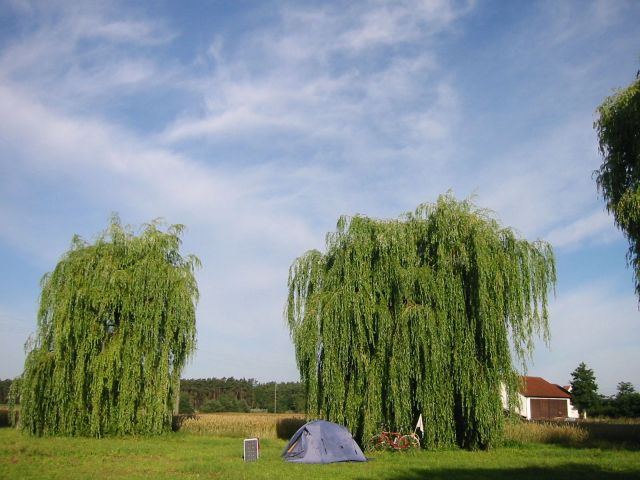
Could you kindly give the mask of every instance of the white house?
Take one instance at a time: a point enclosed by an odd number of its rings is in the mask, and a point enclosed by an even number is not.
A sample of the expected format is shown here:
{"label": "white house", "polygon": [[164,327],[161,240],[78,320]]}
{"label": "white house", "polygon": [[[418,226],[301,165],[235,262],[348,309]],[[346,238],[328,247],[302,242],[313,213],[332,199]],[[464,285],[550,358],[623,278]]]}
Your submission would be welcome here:
{"label": "white house", "polygon": [[[521,388],[519,394],[519,404],[517,412],[524,418],[528,420],[563,419],[579,419],[579,413],[571,403],[570,387],[562,387],[556,384],[553,384],[540,377],[523,376]],[[506,391],[503,387],[503,404],[506,409],[507,406]]]}

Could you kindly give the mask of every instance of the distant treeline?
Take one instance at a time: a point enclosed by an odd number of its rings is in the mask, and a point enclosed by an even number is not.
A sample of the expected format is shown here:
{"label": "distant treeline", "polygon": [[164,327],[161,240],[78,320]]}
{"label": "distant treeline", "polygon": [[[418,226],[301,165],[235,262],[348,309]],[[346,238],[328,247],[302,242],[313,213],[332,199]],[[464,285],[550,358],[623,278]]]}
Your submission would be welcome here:
{"label": "distant treeline", "polygon": [[590,417],[621,418],[640,418],[640,393],[634,391],[630,391],[616,394],[618,395],[607,397],[601,397],[600,400],[588,413]]}
{"label": "distant treeline", "polygon": [[[260,383],[253,379],[238,379],[230,378],[181,379],[180,413],[209,412],[245,412],[254,409],[274,412],[274,399],[277,398],[276,411],[281,413],[288,412],[305,413],[305,398],[303,384],[296,382],[277,383],[277,390],[275,382]],[[623,417],[640,418],[640,393],[636,392],[632,385],[625,382],[620,382],[618,394],[609,397],[601,396],[597,405],[589,411],[589,417],[625,418]],[[12,379],[0,379],[0,404],[7,404],[9,391]]]}
{"label": "distant treeline", "polygon": [[[180,413],[209,412],[247,412],[253,409],[273,412],[275,406],[277,413],[296,412],[301,413],[305,411],[305,400],[304,389],[301,383],[294,382],[277,383],[277,388],[275,382],[260,383],[253,379],[239,379],[229,378],[181,379]],[[8,404],[9,388],[13,379],[0,380],[0,404]]]}
{"label": "distant treeline", "polygon": [[253,379],[236,379],[230,376],[229,378],[181,379],[180,413],[207,412],[245,412],[256,409],[273,412],[292,412],[305,412],[305,401],[304,388],[301,383],[295,382],[275,383],[276,382],[260,383]]}

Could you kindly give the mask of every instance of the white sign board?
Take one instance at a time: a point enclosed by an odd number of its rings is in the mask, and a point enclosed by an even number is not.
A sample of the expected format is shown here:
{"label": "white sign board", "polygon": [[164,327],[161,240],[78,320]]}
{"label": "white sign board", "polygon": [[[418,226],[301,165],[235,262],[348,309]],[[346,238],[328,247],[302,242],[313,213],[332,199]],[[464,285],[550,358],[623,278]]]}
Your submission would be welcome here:
{"label": "white sign board", "polygon": [[244,452],[243,456],[245,462],[253,462],[259,459],[259,438],[254,438],[250,439],[244,439]]}

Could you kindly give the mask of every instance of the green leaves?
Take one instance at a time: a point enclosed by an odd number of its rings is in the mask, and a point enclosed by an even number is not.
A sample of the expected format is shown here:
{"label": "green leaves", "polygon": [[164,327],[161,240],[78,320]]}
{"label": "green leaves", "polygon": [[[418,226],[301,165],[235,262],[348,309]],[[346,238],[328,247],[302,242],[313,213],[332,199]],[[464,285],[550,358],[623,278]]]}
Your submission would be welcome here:
{"label": "green leaves", "polygon": [[577,368],[571,374],[572,378],[571,385],[572,403],[579,411],[581,416],[599,404],[599,396],[597,392],[598,388],[593,370],[588,368],[584,362],[581,362]]}
{"label": "green leaves", "polygon": [[183,257],[179,254],[181,225],[170,226],[166,232],[160,231],[158,221],[147,224],[138,236],[120,225],[115,215],[107,230],[91,245],[74,235],[71,249],[64,255],[54,270],[43,277],[36,338],[32,349],[28,353],[22,378],[20,424],[25,431],[39,435],[57,434],[102,436],[108,434],[159,433],[170,428],[172,411],[178,394],[180,373],[195,346],[195,305],[199,294],[193,273],[200,261],[194,256]]}
{"label": "green leaves", "polygon": [[344,424],[362,441],[380,430],[381,423],[402,431],[412,430],[420,412],[425,416],[425,444],[429,447],[444,447],[456,444],[472,448],[489,446],[500,433],[503,419],[500,385],[505,384],[512,402],[519,384],[511,353],[523,368],[532,348],[535,333],[548,337],[547,292],[555,284],[555,265],[551,247],[543,242],[530,243],[517,238],[511,230],[502,228],[491,216],[468,201],[458,202],[450,195],[444,195],[434,205],[426,204],[396,220],[378,220],[360,216],[340,218],[336,231],[328,234],[326,254],[311,250],[291,264],[289,276],[289,298],[285,312],[295,348],[299,370],[307,392],[307,404],[311,414]]}

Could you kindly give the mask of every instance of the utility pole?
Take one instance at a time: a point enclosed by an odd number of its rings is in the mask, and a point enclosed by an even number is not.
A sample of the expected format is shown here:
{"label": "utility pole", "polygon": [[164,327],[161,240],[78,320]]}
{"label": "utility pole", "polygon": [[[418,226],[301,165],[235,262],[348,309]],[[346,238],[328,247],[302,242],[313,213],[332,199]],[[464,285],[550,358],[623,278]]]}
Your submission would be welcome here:
{"label": "utility pole", "polygon": [[274,382],[274,413],[277,413],[277,382]]}

